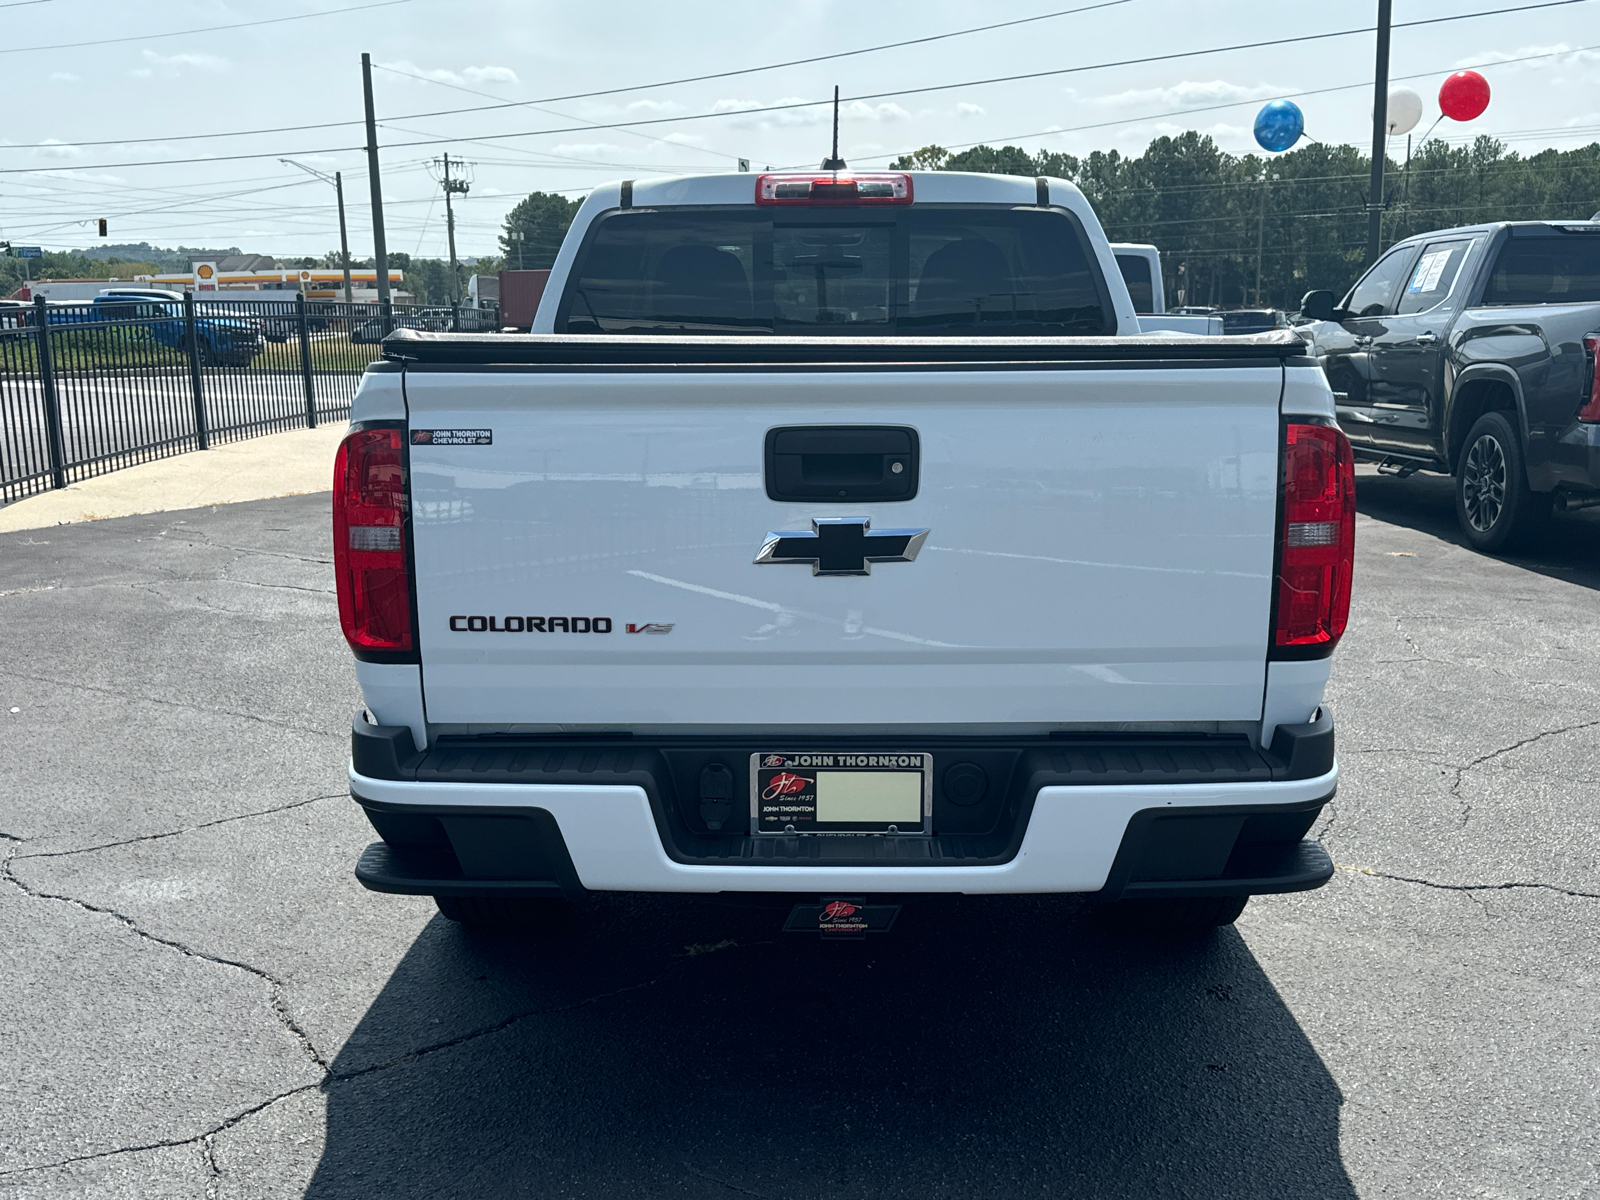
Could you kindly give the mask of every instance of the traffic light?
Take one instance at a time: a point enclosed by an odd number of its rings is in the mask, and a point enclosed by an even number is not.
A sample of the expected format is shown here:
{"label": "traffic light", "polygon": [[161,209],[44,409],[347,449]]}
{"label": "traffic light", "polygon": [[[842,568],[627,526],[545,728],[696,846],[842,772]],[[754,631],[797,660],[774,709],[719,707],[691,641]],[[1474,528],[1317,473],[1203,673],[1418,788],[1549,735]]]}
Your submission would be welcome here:
{"label": "traffic light", "polygon": [[98,218],[98,236],[103,237],[108,236],[107,218]]}

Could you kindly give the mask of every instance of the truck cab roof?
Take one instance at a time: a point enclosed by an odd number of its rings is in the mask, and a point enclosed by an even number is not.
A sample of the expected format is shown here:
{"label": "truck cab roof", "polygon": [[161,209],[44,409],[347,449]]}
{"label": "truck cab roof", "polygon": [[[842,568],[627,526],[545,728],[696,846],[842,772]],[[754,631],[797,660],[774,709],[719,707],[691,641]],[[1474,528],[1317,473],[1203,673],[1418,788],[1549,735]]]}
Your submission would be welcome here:
{"label": "truck cab roof", "polygon": [[1546,236],[1552,233],[1560,234],[1593,235],[1600,234],[1600,221],[1590,219],[1586,220],[1544,220],[1488,222],[1418,233],[1395,243],[1395,246],[1411,245],[1419,242],[1459,236],[1493,234],[1505,230],[1512,236]]}
{"label": "truck cab roof", "polygon": [[[538,333],[558,332],[558,314],[590,230],[623,210],[727,210],[745,208],[793,217],[795,213],[922,213],[931,208],[965,206],[999,209],[1066,211],[1082,231],[1083,255],[1092,260],[1104,289],[1100,303],[1120,334],[1139,332],[1133,306],[1110,246],[1091,206],[1077,187],[1064,179],[957,172],[849,171],[830,172],[814,170],[664,177],[614,181],[595,188],[581,206],[557,256],[531,331]],[[889,194],[851,193],[847,200],[818,192],[758,197],[764,181],[797,184],[808,179],[827,188],[852,181],[863,187],[886,188]]]}

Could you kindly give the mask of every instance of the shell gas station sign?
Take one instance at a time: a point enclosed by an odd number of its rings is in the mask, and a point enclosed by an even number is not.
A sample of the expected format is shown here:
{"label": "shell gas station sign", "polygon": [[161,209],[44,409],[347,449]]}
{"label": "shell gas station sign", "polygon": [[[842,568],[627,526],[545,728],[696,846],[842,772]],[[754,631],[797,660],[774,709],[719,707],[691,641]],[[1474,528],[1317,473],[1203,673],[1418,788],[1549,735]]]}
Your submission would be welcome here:
{"label": "shell gas station sign", "polygon": [[[282,269],[258,271],[223,272],[215,262],[196,262],[191,272],[138,276],[136,281],[160,286],[166,285],[206,292],[241,289],[252,290],[264,288],[298,290],[311,298],[334,298],[341,294],[344,274],[338,269]],[[353,287],[368,289],[375,287],[378,275],[370,268],[355,268],[349,273]],[[391,286],[398,288],[403,284],[403,271],[391,269],[389,273]]]}

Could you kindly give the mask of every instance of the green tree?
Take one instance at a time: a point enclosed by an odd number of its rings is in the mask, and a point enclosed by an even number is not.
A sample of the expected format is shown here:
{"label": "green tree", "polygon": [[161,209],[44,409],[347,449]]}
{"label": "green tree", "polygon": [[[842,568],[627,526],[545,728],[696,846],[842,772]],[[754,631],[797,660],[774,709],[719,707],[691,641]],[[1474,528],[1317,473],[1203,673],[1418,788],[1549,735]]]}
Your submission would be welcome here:
{"label": "green tree", "polygon": [[923,147],[909,155],[898,158],[891,165],[892,170],[942,170],[950,155],[948,150],[935,144]]}
{"label": "green tree", "polygon": [[[547,269],[552,266],[567,230],[581,203],[553,193],[533,192],[520,201],[506,216],[499,242],[506,263],[525,269]],[[510,237],[514,233],[521,233],[524,240],[518,241]]]}
{"label": "green tree", "polygon": [[[1368,160],[1355,146],[1311,143],[1277,156],[1231,155],[1194,131],[1156,139],[1136,158],[1098,150],[1081,159],[1046,151],[1031,155],[1019,147],[975,146],[954,154],[934,144],[896,160],[894,169],[963,170],[1065,178],[1080,187],[1112,241],[1154,243],[1162,252],[1169,304],[1241,306],[1257,302],[1257,246],[1261,246],[1259,303],[1296,308],[1304,291],[1325,287],[1341,295],[1366,268]],[[1468,147],[1430,141],[1417,148],[1409,164],[1388,161],[1382,246],[1420,233],[1482,222],[1537,219],[1584,220],[1600,209],[1600,143],[1568,151],[1545,150],[1524,158],[1490,137],[1481,137]]]}

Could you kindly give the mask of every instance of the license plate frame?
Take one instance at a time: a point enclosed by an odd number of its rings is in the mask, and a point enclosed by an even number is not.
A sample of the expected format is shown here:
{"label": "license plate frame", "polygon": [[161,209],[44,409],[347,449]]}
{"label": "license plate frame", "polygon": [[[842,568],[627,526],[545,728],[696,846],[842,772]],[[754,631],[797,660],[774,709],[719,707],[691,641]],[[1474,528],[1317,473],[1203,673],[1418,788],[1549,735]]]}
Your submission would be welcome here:
{"label": "license plate frame", "polygon": [[855,835],[932,836],[933,755],[924,751],[844,751],[761,751],[750,754],[750,831],[753,836],[810,836]]}

